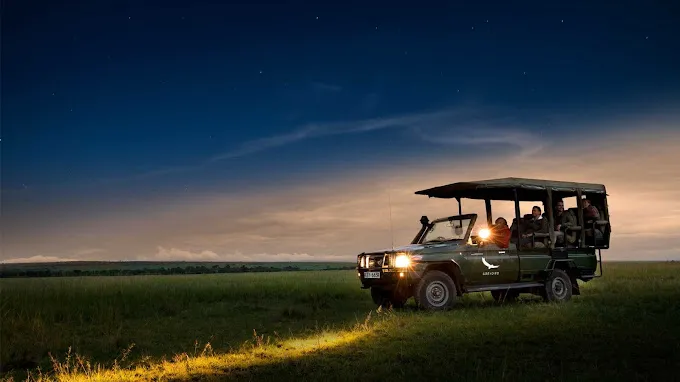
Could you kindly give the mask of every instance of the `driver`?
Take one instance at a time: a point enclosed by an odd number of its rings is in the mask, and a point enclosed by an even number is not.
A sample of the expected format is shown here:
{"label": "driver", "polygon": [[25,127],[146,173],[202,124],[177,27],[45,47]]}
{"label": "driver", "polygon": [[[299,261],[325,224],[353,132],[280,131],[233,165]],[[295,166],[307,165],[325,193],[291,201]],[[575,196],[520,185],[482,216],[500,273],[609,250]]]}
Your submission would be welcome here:
{"label": "driver", "polygon": [[507,221],[502,217],[496,218],[495,224],[491,228],[492,233],[491,237],[494,244],[501,248],[508,248],[511,236],[511,231],[508,226]]}

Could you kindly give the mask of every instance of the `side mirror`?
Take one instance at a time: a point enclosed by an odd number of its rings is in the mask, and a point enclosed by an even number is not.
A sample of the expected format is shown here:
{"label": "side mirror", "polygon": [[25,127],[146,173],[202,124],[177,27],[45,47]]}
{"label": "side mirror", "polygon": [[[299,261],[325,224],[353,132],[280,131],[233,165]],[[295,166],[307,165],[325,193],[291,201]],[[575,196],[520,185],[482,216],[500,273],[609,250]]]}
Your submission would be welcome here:
{"label": "side mirror", "polygon": [[424,226],[429,224],[429,220],[427,216],[422,216],[420,220],[420,223]]}

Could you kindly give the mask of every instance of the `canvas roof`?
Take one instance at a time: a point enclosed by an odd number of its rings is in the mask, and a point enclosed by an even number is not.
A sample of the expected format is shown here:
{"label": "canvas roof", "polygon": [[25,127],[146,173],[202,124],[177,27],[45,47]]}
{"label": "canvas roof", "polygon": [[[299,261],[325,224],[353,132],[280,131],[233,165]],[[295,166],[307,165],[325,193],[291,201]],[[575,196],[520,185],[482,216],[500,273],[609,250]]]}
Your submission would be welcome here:
{"label": "canvas roof", "polygon": [[517,189],[520,199],[533,200],[539,200],[544,195],[546,190],[550,189],[555,194],[564,196],[576,194],[577,189],[581,189],[582,193],[586,194],[593,193],[602,194],[606,193],[605,185],[600,184],[534,179],[509,177],[505,178],[465,182],[459,182],[418,191],[415,194],[439,198],[464,198],[473,199],[514,200],[514,189]]}

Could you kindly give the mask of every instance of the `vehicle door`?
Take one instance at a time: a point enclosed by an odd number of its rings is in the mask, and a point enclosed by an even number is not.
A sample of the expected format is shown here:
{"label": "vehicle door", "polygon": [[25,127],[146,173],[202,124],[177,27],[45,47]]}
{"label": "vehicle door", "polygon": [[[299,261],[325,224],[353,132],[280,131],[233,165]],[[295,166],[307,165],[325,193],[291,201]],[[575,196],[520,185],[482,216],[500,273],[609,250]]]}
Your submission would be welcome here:
{"label": "vehicle door", "polygon": [[463,270],[466,277],[466,281],[471,285],[483,285],[512,283],[518,281],[520,264],[517,250],[514,244],[510,244],[511,248],[501,248],[494,244],[489,244],[472,248],[465,253],[465,260],[467,270]]}
{"label": "vehicle door", "polygon": [[519,281],[526,282],[536,281],[536,278],[542,270],[546,269],[552,258],[550,252],[550,248],[544,247],[546,248],[522,248],[518,253],[520,267],[519,272]]}

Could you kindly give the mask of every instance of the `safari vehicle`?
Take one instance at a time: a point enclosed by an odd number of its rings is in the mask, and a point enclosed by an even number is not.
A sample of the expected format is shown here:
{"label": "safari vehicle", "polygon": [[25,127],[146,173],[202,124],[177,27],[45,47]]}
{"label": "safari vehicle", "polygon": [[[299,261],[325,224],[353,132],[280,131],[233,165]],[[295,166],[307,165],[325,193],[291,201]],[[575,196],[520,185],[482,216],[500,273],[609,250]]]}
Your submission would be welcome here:
{"label": "safari vehicle", "polygon": [[[609,248],[611,231],[605,185],[518,178],[504,178],[479,181],[454,183],[415,192],[432,198],[457,199],[459,214],[430,221],[425,215],[419,220],[422,226],[410,245],[376,252],[362,253],[357,256],[357,272],[363,289],[370,289],[373,301],[380,306],[400,307],[413,296],[418,306],[430,310],[450,309],[464,293],[489,291],[496,301],[514,300],[522,293],[537,294],[547,301],[564,302],[581,293],[577,279],[586,282],[602,275],[602,263],[601,250]],[[583,207],[571,208],[564,213],[571,212],[577,221],[565,230],[556,231],[553,207],[556,201],[572,197],[579,203],[586,198],[599,210],[599,219],[585,219]],[[492,224],[492,201],[514,201],[514,219],[507,219],[508,227],[513,220],[509,245],[494,243],[495,228]],[[543,218],[548,220],[548,231],[541,233],[530,233],[524,225],[527,216],[520,216],[520,202],[543,203]],[[476,213],[462,214],[461,199],[485,200],[486,222],[481,222]],[[568,236],[571,240],[558,240]]]}

